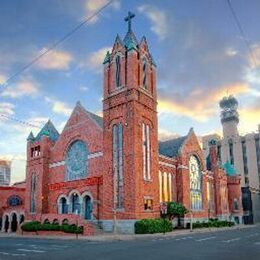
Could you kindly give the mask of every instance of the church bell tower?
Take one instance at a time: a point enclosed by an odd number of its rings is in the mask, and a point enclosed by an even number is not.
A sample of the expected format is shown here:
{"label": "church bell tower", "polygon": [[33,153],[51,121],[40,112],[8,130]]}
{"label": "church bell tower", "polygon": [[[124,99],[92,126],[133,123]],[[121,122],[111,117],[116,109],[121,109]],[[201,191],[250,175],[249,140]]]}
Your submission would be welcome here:
{"label": "church bell tower", "polygon": [[135,15],[129,11],[125,20],[128,24],[128,29],[123,41],[117,34],[113,47],[112,52],[107,52],[104,62],[104,86],[103,107],[104,129],[103,139],[104,151],[103,208],[103,227],[106,231],[116,229],[120,232],[132,232],[134,227],[134,222],[138,219],[159,217],[159,194],[158,171],[158,134],[157,111],[156,72],[156,66],[149,50],[147,42],[145,37],[138,41],[132,29],[132,20]]}

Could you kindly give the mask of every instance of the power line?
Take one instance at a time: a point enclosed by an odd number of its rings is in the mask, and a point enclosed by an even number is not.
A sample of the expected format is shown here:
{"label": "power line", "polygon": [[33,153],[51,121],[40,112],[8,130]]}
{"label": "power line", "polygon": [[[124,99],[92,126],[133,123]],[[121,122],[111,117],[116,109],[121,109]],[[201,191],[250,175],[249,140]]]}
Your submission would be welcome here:
{"label": "power line", "polygon": [[94,13],[88,17],[82,22],[66,34],[59,40],[57,41],[53,44],[46,50],[44,52],[37,56],[31,61],[19,70],[12,75],[2,84],[0,84],[1,87],[3,88],[8,86],[10,81],[16,77],[34,64],[44,56],[50,52],[63,42],[69,38],[78,30],[84,25],[94,18],[94,17],[98,15],[115,0],[111,0],[108,2],[99,9]]}
{"label": "power line", "polygon": [[231,2],[231,0],[227,0],[228,5],[235,22],[242,37],[247,48],[248,48],[249,54],[253,63],[254,63],[255,67],[257,67],[257,63],[256,58],[251,47],[249,40],[247,39],[242,26],[240,21],[239,20],[238,16],[236,14],[235,10],[232,5]]}
{"label": "power line", "polygon": [[24,126],[27,126],[31,127],[41,129],[41,127],[33,124],[29,122],[24,121],[14,117],[9,116],[4,114],[0,114],[0,117],[10,120],[17,122]]}

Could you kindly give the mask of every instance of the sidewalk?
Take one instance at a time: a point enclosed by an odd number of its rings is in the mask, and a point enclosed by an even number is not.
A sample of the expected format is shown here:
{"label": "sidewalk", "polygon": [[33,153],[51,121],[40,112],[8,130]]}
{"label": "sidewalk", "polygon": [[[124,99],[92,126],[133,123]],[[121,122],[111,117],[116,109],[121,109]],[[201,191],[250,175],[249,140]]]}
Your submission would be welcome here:
{"label": "sidewalk", "polygon": [[[163,234],[162,233],[152,234],[125,234],[111,234],[111,233],[92,236],[85,236],[79,235],[78,238],[80,240],[84,240],[93,242],[112,241],[126,241],[148,239],[164,238],[175,237],[183,235],[188,235],[200,233],[208,233],[233,230],[238,230],[242,229],[255,227],[257,225],[240,225],[232,227],[214,228],[210,228],[194,229],[191,233],[191,231],[187,229],[179,230],[175,230],[171,232]],[[45,236],[29,235],[23,234],[25,235],[20,235],[12,233],[10,234],[0,232],[0,237],[26,238],[43,239],[48,239],[75,240],[77,235],[55,236]]]}

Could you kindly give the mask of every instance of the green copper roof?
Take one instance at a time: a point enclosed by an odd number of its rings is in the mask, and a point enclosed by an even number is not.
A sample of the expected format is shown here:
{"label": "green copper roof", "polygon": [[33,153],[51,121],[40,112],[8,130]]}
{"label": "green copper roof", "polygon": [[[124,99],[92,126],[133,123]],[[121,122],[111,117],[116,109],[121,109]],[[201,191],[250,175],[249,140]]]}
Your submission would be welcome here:
{"label": "green copper roof", "polygon": [[130,31],[128,31],[123,41],[123,42],[127,49],[128,49],[129,45],[132,44],[136,46],[138,45],[138,41],[132,30]]}
{"label": "green copper roof", "polygon": [[42,136],[47,136],[49,137],[51,141],[55,142],[57,141],[59,137],[59,133],[58,132],[51,121],[49,120],[44,126],[38,134],[35,139],[35,141],[39,141],[40,140]]}
{"label": "green copper roof", "polygon": [[235,176],[237,173],[235,169],[232,164],[228,161],[223,165],[225,171],[228,176]]}
{"label": "green copper roof", "polygon": [[132,50],[136,50],[137,52],[138,48],[137,46],[133,41],[129,41],[128,45],[126,46],[127,50],[128,51]]}
{"label": "green copper roof", "polygon": [[107,51],[105,58],[103,62],[103,64],[105,64],[110,61],[111,53],[110,55],[109,51]]}
{"label": "green copper roof", "polygon": [[27,141],[30,142],[31,141],[32,143],[35,139],[35,138],[32,132],[31,131],[28,137],[27,136]]}

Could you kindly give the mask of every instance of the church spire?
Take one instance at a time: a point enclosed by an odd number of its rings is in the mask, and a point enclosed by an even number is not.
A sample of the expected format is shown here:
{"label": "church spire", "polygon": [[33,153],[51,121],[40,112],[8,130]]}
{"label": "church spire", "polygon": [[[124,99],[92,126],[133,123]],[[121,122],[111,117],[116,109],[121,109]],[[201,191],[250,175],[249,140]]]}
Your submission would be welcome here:
{"label": "church spire", "polygon": [[135,35],[134,34],[132,30],[132,21],[131,21],[135,16],[135,14],[129,11],[127,16],[123,19],[127,22],[128,22],[128,30],[126,35],[123,41],[126,48],[129,51],[133,49],[137,50],[138,42]]}

